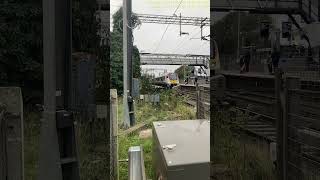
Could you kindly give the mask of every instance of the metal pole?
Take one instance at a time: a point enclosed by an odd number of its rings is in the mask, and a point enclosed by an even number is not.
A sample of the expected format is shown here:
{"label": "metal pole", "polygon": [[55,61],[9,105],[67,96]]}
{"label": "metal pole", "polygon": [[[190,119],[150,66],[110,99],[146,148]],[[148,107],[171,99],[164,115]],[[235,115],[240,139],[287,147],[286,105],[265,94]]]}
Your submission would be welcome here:
{"label": "metal pole", "polygon": [[201,34],[200,39],[202,42],[203,38],[203,30],[202,32],[203,28],[202,21],[201,23],[201,27],[200,25],[201,30]]}
{"label": "metal pole", "polygon": [[186,78],[186,76],[185,67],[187,66],[183,65],[183,80],[187,79]]}
{"label": "metal pole", "polygon": [[131,12],[131,0],[124,0],[123,3],[123,78],[124,90],[123,94],[124,116],[124,122],[126,127],[129,127],[134,125],[135,123],[133,102],[132,93],[133,85],[132,87],[133,82],[132,59],[132,32],[131,27],[132,29]]}
{"label": "metal pole", "polygon": [[129,111],[128,106],[128,77],[127,73],[128,65],[127,67],[128,56],[127,43],[128,45],[127,36],[127,30],[129,30],[125,27],[127,27],[127,0],[123,0],[123,97],[124,115],[124,124],[127,128],[130,127]]}
{"label": "metal pole", "polygon": [[132,29],[133,25],[131,20],[132,18],[132,0],[128,0],[127,3],[127,24],[128,22],[127,29],[127,38],[128,42],[127,46],[128,54],[127,58],[128,58],[128,81],[128,87],[129,91],[128,100],[129,112],[130,124],[132,127],[135,123],[134,109],[133,92],[133,65],[132,50],[133,52]]}
{"label": "metal pole", "polygon": [[200,116],[200,92],[199,87],[197,81],[195,85],[196,91],[196,115],[197,119],[198,119],[202,118]]}
{"label": "metal pole", "polygon": [[237,40],[237,58],[241,57],[240,56],[240,10],[238,13],[238,24],[237,31],[238,29]]}
{"label": "metal pole", "polygon": [[129,180],[146,180],[145,169],[143,155],[143,151],[142,146],[132,146],[134,147],[130,147],[128,152],[129,156],[129,166],[128,164],[129,170]]}
{"label": "metal pole", "polygon": [[277,137],[277,162],[277,169],[278,177],[279,179],[283,179],[284,175],[283,168],[283,134],[284,136],[283,131],[283,107],[281,101],[281,91],[282,83],[281,70],[278,68],[276,68],[275,71],[275,89],[276,107],[276,117]]}
{"label": "metal pole", "polygon": [[56,91],[56,24],[56,1],[48,0],[43,0],[43,46],[44,68],[44,108],[43,117],[41,125],[40,145],[39,166],[39,180],[62,180],[62,173],[60,163],[60,156],[59,151],[58,138],[56,128],[56,95],[58,95]]}
{"label": "metal pole", "polygon": [[320,3],[318,1],[318,21],[320,21]]}
{"label": "metal pole", "polygon": [[182,31],[181,28],[182,30],[181,25],[181,12],[180,15],[180,37],[182,33]]}

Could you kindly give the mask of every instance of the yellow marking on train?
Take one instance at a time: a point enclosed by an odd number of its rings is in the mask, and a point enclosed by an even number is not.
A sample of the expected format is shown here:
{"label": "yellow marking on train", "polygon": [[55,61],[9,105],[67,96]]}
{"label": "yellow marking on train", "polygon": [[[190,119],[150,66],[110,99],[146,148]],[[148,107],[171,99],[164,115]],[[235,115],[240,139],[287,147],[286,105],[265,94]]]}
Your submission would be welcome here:
{"label": "yellow marking on train", "polygon": [[170,83],[173,84],[177,84],[179,82],[176,80],[170,80]]}

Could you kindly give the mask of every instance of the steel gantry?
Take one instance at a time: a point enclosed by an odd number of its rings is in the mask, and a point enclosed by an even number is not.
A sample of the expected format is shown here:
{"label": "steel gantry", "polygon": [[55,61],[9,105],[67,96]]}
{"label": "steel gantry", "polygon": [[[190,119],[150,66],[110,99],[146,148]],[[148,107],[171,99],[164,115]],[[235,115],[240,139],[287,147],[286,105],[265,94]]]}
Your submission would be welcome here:
{"label": "steel gantry", "polygon": [[203,66],[207,68],[208,67],[209,59],[209,55],[196,55],[186,54],[188,55],[180,54],[156,54],[140,53],[140,61],[141,65],[180,65],[199,66]]}
{"label": "steel gantry", "polygon": [[230,11],[245,11],[253,13],[272,14],[289,14],[293,15],[298,14],[308,23],[320,20],[320,3],[316,0],[277,0],[273,1],[265,0],[211,0],[210,11],[215,12],[221,11],[219,12]]}
{"label": "steel gantry", "polygon": [[147,23],[166,24],[187,25],[200,26],[204,25],[205,26],[209,26],[210,24],[210,18],[204,17],[190,17],[174,15],[170,16],[166,15],[160,15],[142,14],[136,14],[136,15],[141,23]]}

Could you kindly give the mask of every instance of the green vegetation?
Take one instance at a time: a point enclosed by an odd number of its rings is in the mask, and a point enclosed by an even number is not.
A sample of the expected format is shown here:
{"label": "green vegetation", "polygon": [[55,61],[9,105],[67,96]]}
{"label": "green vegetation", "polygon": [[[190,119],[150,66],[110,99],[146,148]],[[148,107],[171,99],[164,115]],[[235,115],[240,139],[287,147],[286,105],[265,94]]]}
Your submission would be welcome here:
{"label": "green vegetation", "polygon": [[[0,29],[0,57],[1,61],[0,66],[0,86],[18,86],[22,88],[25,103],[36,100],[36,103],[41,103],[43,91],[43,51],[42,4],[42,0],[11,0],[9,1],[4,1],[0,3],[0,15],[2,18]],[[98,92],[106,92],[108,88],[100,85],[109,84],[109,71],[103,70],[108,68],[109,51],[110,43],[100,47],[100,37],[96,34],[99,27],[95,17],[96,5],[96,1],[84,1],[74,0],[72,8],[72,28],[73,52],[86,52],[98,56],[97,65],[97,83]],[[100,88],[104,89],[99,91]]]}
{"label": "green vegetation", "polygon": [[[228,168],[229,172],[225,173],[226,179],[234,179],[245,180],[254,179],[271,180],[275,179],[273,164],[269,159],[267,150],[262,148],[252,141],[248,141],[248,137],[239,131],[238,125],[244,124],[247,115],[239,113],[236,119],[232,118],[227,113],[216,113],[212,122],[216,122],[215,125],[214,147],[212,152],[215,164],[223,164]],[[106,170],[108,168],[105,155],[107,150],[107,146],[105,140],[104,122],[97,121],[92,124],[88,123],[78,124],[77,128],[77,140],[79,151],[81,180],[90,180],[103,179],[107,177]],[[151,123],[155,121],[185,119],[195,119],[195,109],[184,104],[183,97],[177,95],[172,91],[165,91],[161,93],[161,103],[158,105],[153,105],[149,103],[140,102],[135,104],[137,123],[147,122],[146,128],[151,128]],[[25,116],[25,170],[26,179],[31,180],[36,179],[38,170],[40,123],[40,113],[26,113]],[[142,145],[144,150],[144,156],[147,178],[153,178],[152,155],[152,138],[140,139],[138,132],[128,135],[120,135],[118,143],[119,145],[119,159],[123,160],[128,158],[128,150],[130,146]],[[120,180],[126,180],[128,173],[127,163],[120,162],[119,172],[120,174]],[[122,102],[120,98],[119,103],[119,128],[123,122],[122,107]],[[124,130],[120,128],[119,133],[121,134]],[[224,120],[231,119],[231,123]]]}
{"label": "green vegetation", "polygon": [[152,85],[152,81],[151,77],[146,75],[142,75],[140,78],[141,84],[140,93],[143,94],[147,94],[151,92],[155,92],[156,90]]}
{"label": "green vegetation", "polygon": [[38,172],[38,163],[39,153],[40,123],[40,113],[31,112],[29,113],[25,113],[24,118],[24,141],[25,169],[25,179],[28,180],[34,180],[37,178]]}
{"label": "green vegetation", "polygon": [[41,0],[27,0],[22,3],[20,0],[13,0],[6,3],[2,1],[0,4],[0,15],[1,19],[0,34],[0,57],[1,61],[0,66],[0,86],[18,86],[22,87],[24,97],[30,95],[32,90],[42,90],[42,13]]}
{"label": "green vegetation", "polygon": [[263,140],[257,143],[257,140],[251,141],[249,136],[244,133],[238,126],[241,125],[245,122],[248,117],[247,115],[242,113],[238,112],[236,118],[232,118],[230,115],[225,112],[221,112],[219,113],[215,113],[214,119],[211,121],[215,122],[214,124],[214,144],[211,151],[212,155],[214,164],[222,164],[227,167],[228,170],[220,177],[217,179],[231,179],[248,180],[255,179],[268,180],[272,180],[276,179],[273,162],[269,158],[268,147],[260,145],[264,143]]}
{"label": "green vegetation", "polygon": [[[123,30],[122,13],[122,8],[120,8],[113,16],[113,30],[111,33],[111,49],[110,51],[112,52],[110,56],[111,66],[111,88],[113,89],[117,89],[119,94],[122,94],[123,88],[123,35],[122,28]],[[134,46],[133,49],[132,54],[133,68],[133,77],[135,78],[139,78],[141,74],[140,71],[140,57],[138,48]],[[135,27],[140,24],[139,23],[138,19],[134,16],[132,24],[134,28]]]}
{"label": "green vegetation", "polygon": [[109,154],[108,145],[106,140],[107,136],[105,128],[106,126],[106,119],[97,119],[93,122],[83,122],[76,127],[76,131],[79,156],[80,164],[80,180],[95,180],[106,179],[109,175],[108,159],[105,155]]}
{"label": "green vegetation", "polygon": [[[195,109],[189,106],[185,105],[181,96],[177,96],[174,91],[165,91],[161,93],[161,103],[158,105],[151,105],[153,104],[143,102],[135,104],[136,114],[136,118],[137,124],[143,122],[147,123],[147,128],[151,128],[152,123],[153,121],[176,120],[191,119],[195,119]],[[137,131],[136,133],[128,135],[123,135],[119,136],[119,160],[128,159],[128,150],[130,146],[142,145],[144,152],[144,157],[147,177],[154,179],[153,174],[154,171],[152,165],[152,138],[144,139],[140,139]],[[123,162],[119,165],[120,180],[127,180],[128,174],[128,168],[127,163]],[[120,99],[119,104],[119,123],[120,127],[123,120],[122,115],[123,109],[122,102]],[[120,128],[118,132],[121,134],[124,130]]]}
{"label": "green vegetation", "polygon": [[[76,127],[77,140],[80,163],[80,176],[81,180],[89,180],[104,179],[108,177],[106,156],[107,146],[105,140],[106,134],[104,128],[105,126],[104,121],[95,121],[94,123],[84,122]],[[38,112],[26,112],[24,118],[25,121],[24,126],[24,139],[25,167],[25,180],[35,180],[37,179],[39,164],[39,150],[40,146],[39,142],[40,134],[40,122],[41,114]]]}
{"label": "green vegetation", "polygon": [[175,70],[175,73],[177,73],[180,80],[183,80],[187,78],[185,77],[188,77],[191,73],[194,68],[195,67],[187,66],[182,66]]}

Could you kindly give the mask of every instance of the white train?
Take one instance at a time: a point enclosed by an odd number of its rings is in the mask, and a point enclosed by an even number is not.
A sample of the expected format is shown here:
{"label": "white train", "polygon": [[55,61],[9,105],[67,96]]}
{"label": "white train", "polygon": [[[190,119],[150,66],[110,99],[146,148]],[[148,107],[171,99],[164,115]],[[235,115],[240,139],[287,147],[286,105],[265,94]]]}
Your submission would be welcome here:
{"label": "white train", "polygon": [[154,78],[154,84],[156,85],[163,86],[169,88],[171,88],[178,85],[179,83],[179,78],[177,74],[175,73],[165,73],[164,75],[160,77]]}

